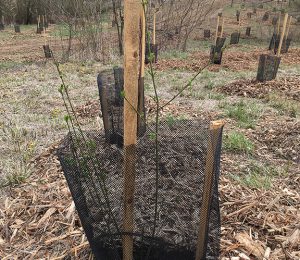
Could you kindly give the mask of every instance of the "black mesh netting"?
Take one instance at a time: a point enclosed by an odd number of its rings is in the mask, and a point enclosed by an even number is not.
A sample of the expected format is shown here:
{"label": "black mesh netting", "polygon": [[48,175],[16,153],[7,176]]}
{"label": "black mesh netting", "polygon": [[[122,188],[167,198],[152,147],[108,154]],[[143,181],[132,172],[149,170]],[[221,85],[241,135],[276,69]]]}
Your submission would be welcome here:
{"label": "black mesh netting", "polygon": [[[220,225],[218,186],[222,131],[213,136],[208,122],[175,118],[169,118],[159,123],[157,131],[155,124],[149,123],[145,131],[140,136],[132,151],[135,166],[134,219],[134,232],[129,234],[122,232],[123,226],[124,186],[124,148],[120,145],[123,133],[122,127],[118,128],[110,121],[111,132],[97,131],[83,132],[79,130],[70,132],[57,151],[66,178],[74,200],[78,213],[96,259],[104,259],[113,260],[122,259],[122,238],[126,235],[132,236],[134,240],[134,259],[165,260],[187,260],[195,258],[199,227],[203,226],[204,238],[204,252],[200,259],[218,259],[219,255]],[[205,174],[208,169],[210,164],[213,174],[211,185],[207,185]],[[203,207],[202,198],[205,189],[210,192],[209,203]],[[112,133],[118,133],[118,143],[111,139]],[[113,102],[115,106],[122,106],[124,102]],[[116,126],[122,123],[114,118]],[[114,93],[111,98],[116,101]],[[155,220],[155,209],[157,213]]]}

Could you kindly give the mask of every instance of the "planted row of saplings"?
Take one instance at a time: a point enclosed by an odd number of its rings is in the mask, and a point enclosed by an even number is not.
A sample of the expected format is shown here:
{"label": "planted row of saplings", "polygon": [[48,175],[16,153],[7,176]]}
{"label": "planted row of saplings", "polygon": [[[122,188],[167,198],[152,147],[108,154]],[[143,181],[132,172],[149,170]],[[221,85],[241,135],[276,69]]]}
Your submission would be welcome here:
{"label": "planted row of saplings", "polygon": [[[274,32],[270,41],[269,50],[273,50],[275,55],[269,55],[263,54],[260,56],[257,75],[257,81],[267,81],[272,80],[276,78],[281,59],[281,54],[288,52],[291,44],[292,39],[289,35],[292,17],[287,14],[285,14],[283,21],[282,27],[280,30],[280,17],[277,21],[277,31],[274,27]],[[221,64],[222,62],[223,52],[225,48],[226,37],[223,37],[224,29],[224,19],[220,13],[217,20],[217,26],[215,40],[214,44],[211,46],[210,57],[211,63],[216,64]],[[231,34],[230,44],[238,44],[240,39],[240,31]],[[220,27],[220,21],[222,25]],[[250,34],[250,28],[249,31]]]}
{"label": "planted row of saplings", "polygon": [[287,53],[291,44],[292,39],[289,37],[289,33],[292,20],[292,17],[286,13],[283,19],[282,27],[280,31],[280,22],[281,18],[280,16],[277,22],[277,32],[274,28],[274,33],[270,41],[269,50],[274,50],[274,55],[270,55],[264,54],[260,56],[257,75],[257,80],[262,82],[272,80],[276,78],[278,70],[280,65],[281,59],[281,53]]}

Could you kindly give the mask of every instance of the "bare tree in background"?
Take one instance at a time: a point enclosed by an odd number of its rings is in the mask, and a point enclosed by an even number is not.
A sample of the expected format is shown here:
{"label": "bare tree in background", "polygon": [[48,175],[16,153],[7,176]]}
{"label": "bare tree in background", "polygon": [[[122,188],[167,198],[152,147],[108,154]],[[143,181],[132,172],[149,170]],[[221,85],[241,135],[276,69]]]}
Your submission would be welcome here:
{"label": "bare tree in background", "polygon": [[[186,51],[188,40],[190,37],[196,30],[201,28],[201,26],[207,17],[212,11],[214,6],[215,0],[168,0],[164,1],[156,1],[156,7],[159,11],[158,14],[159,16],[158,21],[159,25],[158,34],[161,39],[163,45],[171,44],[175,47],[184,51]],[[154,0],[151,1],[155,2]]]}
{"label": "bare tree in background", "polygon": [[117,29],[118,37],[119,49],[120,55],[123,55],[123,39],[124,21],[123,8],[122,1],[120,0],[112,0],[113,13],[114,17],[114,21],[116,25]]}

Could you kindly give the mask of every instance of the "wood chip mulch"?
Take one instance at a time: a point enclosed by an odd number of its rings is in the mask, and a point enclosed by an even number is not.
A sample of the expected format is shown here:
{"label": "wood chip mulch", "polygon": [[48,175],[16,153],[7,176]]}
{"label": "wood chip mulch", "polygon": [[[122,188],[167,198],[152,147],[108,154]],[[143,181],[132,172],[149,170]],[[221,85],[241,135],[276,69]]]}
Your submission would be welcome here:
{"label": "wood chip mulch", "polygon": [[228,85],[223,86],[218,88],[217,91],[224,93],[228,95],[234,95],[253,98],[264,99],[268,99],[269,94],[277,92],[284,95],[288,98],[293,100],[300,101],[300,77],[294,76],[289,76],[266,82],[259,82],[252,80],[242,80],[236,81]]}
{"label": "wood chip mulch", "polygon": [[295,119],[287,118],[284,120],[278,120],[278,117],[271,116],[267,117],[257,125],[256,129],[252,133],[252,138],[258,141],[266,146],[268,150],[273,152],[273,153],[281,158],[292,161],[300,165],[300,121]]}
{"label": "wood chip mulch", "polygon": [[[92,259],[88,243],[81,226],[65,180],[58,161],[54,153],[57,143],[34,160],[35,171],[25,183],[8,191],[8,195],[1,204],[0,215],[0,255],[2,260],[15,259],[53,259]],[[225,173],[221,178],[220,190],[221,196],[222,228],[222,239],[221,243],[223,259],[263,259],[263,255],[268,259],[290,259],[300,259],[300,196],[299,192],[300,176],[287,176],[279,179],[269,191],[252,189],[238,184],[227,178]],[[223,168],[226,173],[229,168],[234,169],[234,159],[224,155],[222,162]],[[288,184],[293,183],[294,189]]]}
{"label": "wood chip mulch", "polygon": [[[208,67],[208,70],[216,72],[223,68],[224,69],[228,69],[234,71],[239,71],[256,70],[258,65],[259,57],[262,54],[272,54],[272,53],[261,48],[257,48],[256,50],[250,52],[246,51],[238,51],[240,50],[231,51],[225,50],[223,55],[222,64],[220,65],[215,65],[213,64]],[[187,59],[159,59],[157,64],[155,66],[156,69],[161,71],[173,69],[176,70],[183,70],[198,71],[206,65],[209,60],[209,52],[198,51],[200,52],[194,52],[189,55]],[[283,55],[281,65],[291,65],[300,64],[300,48],[291,48],[288,53]]]}

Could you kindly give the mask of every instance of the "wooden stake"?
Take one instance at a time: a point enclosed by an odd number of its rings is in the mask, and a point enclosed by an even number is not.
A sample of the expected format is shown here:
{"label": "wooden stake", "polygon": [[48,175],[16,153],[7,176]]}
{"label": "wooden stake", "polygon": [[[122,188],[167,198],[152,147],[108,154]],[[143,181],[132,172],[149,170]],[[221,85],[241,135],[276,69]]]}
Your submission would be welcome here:
{"label": "wooden stake", "polygon": [[281,19],[281,14],[279,14],[277,25],[277,35],[281,34],[280,33],[280,29]]}
{"label": "wooden stake", "polygon": [[288,16],[287,12],[284,17],[283,24],[283,26],[280,39],[278,50],[277,52],[277,56],[280,57],[282,46],[284,38],[284,37],[286,30],[287,22],[289,14]]}
{"label": "wooden stake", "polygon": [[153,20],[153,43],[155,46],[156,42],[156,10],[154,11]]}
{"label": "wooden stake", "polygon": [[220,135],[225,124],[221,119],[220,121],[211,122],[210,131],[210,136],[209,140],[208,145],[205,170],[204,182],[203,187],[204,187],[200,212],[200,221],[198,233],[198,236],[196,252],[196,256],[195,260],[201,260],[206,258],[206,235],[208,231],[209,215],[210,207],[213,191],[214,178],[215,166],[215,157],[218,143]]}
{"label": "wooden stake", "polygon": [[217,22],[217,26],[216,29],[217,27],[216,32],[215,41],[215,45],[217,45],[218,32],[219,28],[220,21],[220,17],[218,14]]}
{"label": "wooden stake", "polygon": [[[136,141],[137,143],[137,114],[136,112],[138,108],[138,91],[140,64],[140,16],[141,8],[142,8],[140,0],[126,0],[124,3],[124,47],[125,51],[124,60],[124,88],[126,99],[124,103],[124,206],[123,227],[123,231],[128,234],[133,233],[134,229],[134,201],[135,179]],[[133,235],[123,235],[123,260],[133,260]]]}
{"label": "wooden stake", "polygon": [[221,39],[223,37],[224,29],[224,16],[222,19],[222,27],[220,37]]}
{"label": "wooden stake", "polygon": [[287,41],[289,34],[292,20],[292,16],[289,16],[287,24],[286,34],[286,38],[285,38]]}
{"label": "wooden stake", "polygon": [[[140,76],[140,77],[144,78],[145,72],[145,60],[146,42],[146,22],[145,15],[146,9],[145,11],[143,7],[141,11],[141,21],[142,27],[141,25],[142,30],[141,41],[141,64],[140,69],[141,67]],[[154,40],[154,45],[155,43],[155,38],[153,38]],[[155,26],[155,23],[154,24]],[[155,29],[154,30],[155,32]],[[155,37],[155,34],[154,35]]]}
{"label": "wooden stake", "polygon": [[37,28],[41,27],[40,26],[40,14],[38,17],[38,21]]}
{"label": "wooden stake", "polygon": [[145,66],[145,56],[146,48],[149,46],[146,46],[146,22],[145,15],[146,9],[145,11],[142,7],[141,14],[141,31],[142,29],[141,36],[141,47],[140,54],[141,52],[140,63],[140,76],[139,80],[138,101],[138,130],[139,134],[143,135],[146,130],[145,115],[145,111],[144,106],[145,108],[144,93],[144,86]]}
{"label": "wooden stake", "polygon": [[45,15],[43,15],[43,25],[44,39],[44,45],[47,45],[46,33],[45,20]]}

